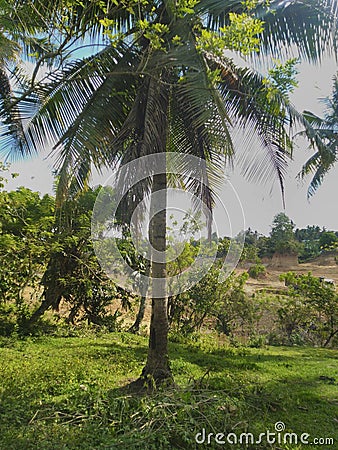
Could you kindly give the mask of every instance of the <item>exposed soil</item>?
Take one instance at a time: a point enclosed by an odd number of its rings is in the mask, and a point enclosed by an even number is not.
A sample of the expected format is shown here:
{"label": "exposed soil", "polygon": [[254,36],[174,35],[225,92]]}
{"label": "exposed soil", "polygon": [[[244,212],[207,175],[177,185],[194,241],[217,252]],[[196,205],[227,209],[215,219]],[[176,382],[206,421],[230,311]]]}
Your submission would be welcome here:
{"label": "exposed soil", "polygon": [[[265,277],[256,280],[256,279],[249,278],[246,284],[247,291],[251,293],[264,289],[274,290],[275,289],[285,289],[284,282],[279,281],[279,276],[283,273],[290,271],[293,271],[299,274],[304,274],[311,272],[313,276],[328,278],[334,281],[336,286],[338,286],[338,267],[333,258],[328,259],[318,258],[310,263],[306,263],[298,264],[296,260],[294,264],[287,265],[286,262],[290,260],[287,256],[281,265],[276,265],[274,260],[270,265],[269,262],[265,262],[267,272]],[[248,269],[245,268],[237,268],[236,272],[241,273]]]}

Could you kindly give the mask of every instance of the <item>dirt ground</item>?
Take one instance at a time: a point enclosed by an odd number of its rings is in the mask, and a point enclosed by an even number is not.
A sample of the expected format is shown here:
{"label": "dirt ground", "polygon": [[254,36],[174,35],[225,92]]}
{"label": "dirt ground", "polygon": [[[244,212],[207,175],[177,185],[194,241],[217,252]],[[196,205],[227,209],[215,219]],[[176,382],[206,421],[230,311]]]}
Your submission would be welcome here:
{"label": "dirt ground", "polygon": [[[283,282],[278,279],[280,275],[289,271],[293,271],[299,274],[304,274],[311,272],[313,276],[331,279],[334,281],[336,286],[338,287],[338,265],[329,261],[324,261],[318,258],[310,263],[293,264],[293,265],[283,264],[277,267],[274,265],[265,264],[267,272],[264,278],[257,280],[249,278],[246,284],[247,290],[250,293],[263,289],[281,289],[285,287]],[[235,270],[236,273],[241,273],[247,270],[247,268],[240,267]]]}

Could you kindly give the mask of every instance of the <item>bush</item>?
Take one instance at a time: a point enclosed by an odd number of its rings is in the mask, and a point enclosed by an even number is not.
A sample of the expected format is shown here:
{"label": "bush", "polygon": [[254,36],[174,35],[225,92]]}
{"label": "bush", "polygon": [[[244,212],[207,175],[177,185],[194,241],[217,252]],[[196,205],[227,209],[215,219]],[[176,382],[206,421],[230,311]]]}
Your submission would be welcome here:
{"label": "bush", "polygon": [[288,287],[285,300],[281,305],[278,311],[278,318],[281,329],[287,339],[287,343],[292,344],[312,344],[326,346],[330,344],[334,344],[338,334],[338,297],[333,285],[323,282],[318,278],[310,274],[298,275],[292,272],[288,272],[280,277]]}
{"label": "bush", "polygon": [[260,278],[265,277],[266,273],[266,269],[264,265],[260,264],[255,264],[249,268],[248,273],[250,277],[256,279]]}
{"label": "bush", "polygon": [[17,327],[16,324],[16,319],[17,321],[16,315],[15,306],[11,304],[7,305],[8,304],[0,304],[0,336],[4,336],[8,337],[9,336],[15,331]]}

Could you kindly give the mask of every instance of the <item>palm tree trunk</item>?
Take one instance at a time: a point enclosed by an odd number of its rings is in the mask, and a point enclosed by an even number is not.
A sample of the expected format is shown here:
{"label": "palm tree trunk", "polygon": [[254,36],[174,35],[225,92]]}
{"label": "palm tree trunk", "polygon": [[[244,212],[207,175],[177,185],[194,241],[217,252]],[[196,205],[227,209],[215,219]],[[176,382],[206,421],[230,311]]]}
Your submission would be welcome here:
{"label": "palm tree trunk", "polygon": [[152,229],[150,236],[151,243],[155,250],[162,252],[163,256],[161,260],[158,256],[152,259],[152,266],[153,292],[159,293],[160,298],[152,298],[152,310],[150,328],[150,334],[147,361],[140,378],[145,379],[149,382],[153,382],[157,385],[165,380],[169,381],[172,380],[172,376],[169,364],[168,349],[168,332],[169,328],[167,311],[166,278],[166,264],[165,260],[166,240],[166,211],[167,199],[166,197],[167,177],[165,172],[154,176],[152,193],[157,192],[156,206],[162,210],[153,217],[150,225]]}

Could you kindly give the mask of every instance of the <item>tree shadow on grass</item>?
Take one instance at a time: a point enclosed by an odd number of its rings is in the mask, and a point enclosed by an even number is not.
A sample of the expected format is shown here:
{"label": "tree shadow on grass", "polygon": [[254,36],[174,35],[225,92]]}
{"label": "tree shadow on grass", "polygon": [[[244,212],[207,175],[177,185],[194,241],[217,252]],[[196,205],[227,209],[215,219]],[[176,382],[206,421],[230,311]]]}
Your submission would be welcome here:
{"label": "tree shadow on grass", "polygon": [[[298,349],[291,355],[275,354],[267,355],[266,350],[242,351],[230,349],[207,352],[202,349],[181,344],[170,344],[170,355],[173,367],[178,371],[181,363],[187,362],[187,373],[194,366],[199,369],[195,378],[187,376],[185,386],[162,388],[150,393],[146,390],[136,393],[127,388],[134,379],[124,379],[123,385],[116,385],[109,389],[95,388],[93,392],[79,389],[74,397],[70,391],[59,402],[56,397],[43,405],[38,404],[40,393],[38,384],[33,385],[26,400],[18,391],[15,395],[9,389],[6,395],[12,395],[13,403],[7,401],[0,405],[2,420],[7,437],[0,438],[0,448],[23,449],[57,449],[61,442],[69,449],[109,448],[109,440],[113,448],[130,448],[130,440],[134,433],[139,438],[145,435],[135,425],[141,423],[145,431],[150,426],[159,439],[165,435],[169,443],[167,448],[179,448],[194,449],[193,426],[211,426],[222,432],[225,418],[230,424],[247,423],[252,430],[264,432],[263,426],[273,430],[273,424],[281,420],[293,431],[310,433],[314,436],[336,435],[334,419],[336,405],[329,402],[330,394],[333,399],[337,388],[332,375],[334,368],[329,370],[321,365],[321,360],[331,356],[330,352],[322,352],[315,349],[311,372],[297,372],[304,358],[311,357],[311,349]],[[84,356],[103,360],[112,355],[117,358],[121,357],[123,363],[127,359],[141,368],[145,361],[147,346],[114,342],[85,342],[74,345],[80,349],[76,356]],[[151,407],[156,414],[158,404],[163,405],[163,417],[159,416],[154,424],[150,413],[148,426],[142,418]],[[177,446],[185,431],[191,429],[192,442],[184,447]],[[281,367],[280,373],[276,372],[268,376],[268,380],[261,378],[268,366]],[[175,417],[182,410],[182,427],[175,431]],[[195,404],[204,404],[199,420],[195,419],[192,411],[199,411]],[[132,416],[139,418],[139,422],[129,423]],[[87,351],[82,354],[81,347],[86,347]],[[205,402],[210,400],[210,407]]]}

